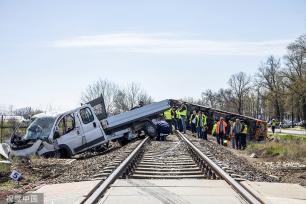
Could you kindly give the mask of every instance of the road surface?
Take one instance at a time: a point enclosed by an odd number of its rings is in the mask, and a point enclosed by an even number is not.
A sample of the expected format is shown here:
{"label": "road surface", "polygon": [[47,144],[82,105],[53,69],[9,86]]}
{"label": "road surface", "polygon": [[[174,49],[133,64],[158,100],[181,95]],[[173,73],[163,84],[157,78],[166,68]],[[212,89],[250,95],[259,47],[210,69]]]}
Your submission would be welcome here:
{"label": "road surface", "polygon": [[[292,134],[297,135],[301,135],[306,136],[306,130],[292,130],[288,129],[290,130],[286,129],[276,129],[275,132],[276,133]],[[269,128],[268,131],[271,132],[272,132],[271,128]]]}

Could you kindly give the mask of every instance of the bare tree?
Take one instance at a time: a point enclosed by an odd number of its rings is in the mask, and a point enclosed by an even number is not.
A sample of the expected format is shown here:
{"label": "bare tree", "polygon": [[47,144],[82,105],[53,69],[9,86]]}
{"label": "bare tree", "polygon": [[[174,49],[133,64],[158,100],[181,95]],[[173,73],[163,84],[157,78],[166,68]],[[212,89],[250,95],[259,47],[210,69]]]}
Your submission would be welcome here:
{"label": "bare tree", "polygon": [[99,80],[92,84],[87,87],[86,91],[82,93],[81,100],[84,104],[85,103],[98,97],[102,95],[102,96],[104,99],[105,104],[107,113],[113,113],[114,111],[114,102],[113,104],[114,98],[118,92],[118,86],[114,83],[105,79],[99,79]]}
{"label": "bare tree", "polygon": [[125,91],[126,91],[128,105],[129,109],[133,108],[134,106],[138,105],[138,97],[141,91],[139,84],[138,84],[134,82],[133,82],[131,83],[130,83],[127,87]]}
{"label": "bare tree", "polygon": [[128,105],[128,101],[126,92],[124,91],[126,90],[118,90],[118,91],[115,97],[114,96],[114,100],[115,112],[113,113],[117,114],[121,112],[128,111],[130,109]]}
{"label": "bare tree", "polygon": [[228,83],[232,92],[234,99],[232,102],[235,104],[237,112],[240,114],[243,114],[244,97],[247,95],[251,87],[250,88],[251,81],[250,76],[248,76],[243,72],[239,72],[239,73],[232,75],[229,80]]}
{"label": "bare tree", "polygon": [[143,101],[145,105],[146,104],[149,104],[153,102],[153,98],[147,94],[147,93],[142,90],[139,94],[138,97],[138,101]]}
{"label": "bare tree", "polygon": [[302,34],[296,41],[292,43],[287,47],[288,51],[288,54],[284,57],[286,61],[286,68],[282,73],[284,74],[286,87],[292,92],[292,98],[294,94],[298,97],[298,101],[301,105],[303,114],[302,113],[304,121],[306,121],[306,34]]}
{"label": "bare tree", "polygon": [[217,94],[210,89],[208,89],[203,92],[202,92],[201,96],[201,100],[202,104],[213,108],[216,108],[217,102]]}
{"label": "bare tree", "polygon": [[257,75],[259,83],[266,89],[270,92],[268,94],[266,99],[270,100],[274,107],[274,117],[279,118],[277,119],[282,120],[283,114],[283,109],[284,111],[283,104],[282,96],[283,92],[282,79],[280,72],[280,59],[276,59],[274,56],[270,56],[259,68],[259,72]]}
{"label": "bare tree", "polygon": [[14,113],[14,115],[21,116],[25,118],[26,119],[30,119],[33,114],[34,114],[35,110],[31,107],[23,107],[25,108],[20,108],[13,111]]}
{"label": "bare tree", "polygon": [[147,94],[140,86],[140,85],[134,82],[131,82],[125,89],[121,89],[118,91],[114,101],[116,110],[116,112],[120,112],[129,110],[135,106],[138,105],[139,101],[143,101],[145,105],[146,104],[152,103],[153,101],[152,97]]}
{"label": "bare tree", "polygon": [[118,113],[130,110],[134,106],[138,105],[139,101],[143,101],[146,105],[153,101],[152,97],[147,94],[141,87],[140,85],[134,82],[130,83],[126,88],[121,88],[114,83],[105,79],[99,79],[98,81],[88,86],[85,92],[82,94],[81,101],[85,103],[98,97],[102,95],[104,99],[107,113],[110,114],[118,114]]}

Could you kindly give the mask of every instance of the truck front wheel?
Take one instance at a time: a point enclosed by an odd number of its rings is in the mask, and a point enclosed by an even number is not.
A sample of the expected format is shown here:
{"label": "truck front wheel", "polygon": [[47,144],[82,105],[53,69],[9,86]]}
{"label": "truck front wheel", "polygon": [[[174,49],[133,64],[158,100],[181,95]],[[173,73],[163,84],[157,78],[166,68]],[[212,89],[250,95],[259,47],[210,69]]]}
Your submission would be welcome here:
{"label": "truck front wheel", "polygon": [[60,158],[71,158],[72,155],[71,155],[70,151],[65,148],[62,148],[58,150],[58,154]]}
{"label": "truck front wheel", "polygon": [[146,134],[147,135],[151,137],[156,137],[157,135],[157,129],[156,125],[152,122],[151,121],[147,121],[146,123],[145,121],[144,128],[143,127],[144,131]]}

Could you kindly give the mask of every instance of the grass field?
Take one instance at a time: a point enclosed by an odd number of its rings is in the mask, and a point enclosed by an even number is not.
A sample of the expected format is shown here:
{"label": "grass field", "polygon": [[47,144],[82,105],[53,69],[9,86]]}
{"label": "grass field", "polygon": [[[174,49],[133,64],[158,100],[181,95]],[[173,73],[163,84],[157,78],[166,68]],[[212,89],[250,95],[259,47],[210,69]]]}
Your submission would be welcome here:
{"label": "grass field", "polygon": [[300,126],[295,126],[297,127],[289,128],[283,128],[286,130],[293,130],[302,131],[306,131],[306,129],[305,128]]}
{"label": "grass field", "polygon": [[[0,142],[3,141],[7,140],[10,137],[14,130],[13,128],[1,128],[0,133],[1,134],[0,137]],[[21,134],[25,134],[26,130],[26,128],[19,128],[20,135]]]}
{"label": "grass field", "polygon": [[273,157],[281,159],[300,160],[304,160],[306,157],[306,137],[300,136],[301,135],[279,134],[274,134],[272,138],[263,143],[255,143],[249,144],[246,150],[249,153],[255,153],[260,157]]}

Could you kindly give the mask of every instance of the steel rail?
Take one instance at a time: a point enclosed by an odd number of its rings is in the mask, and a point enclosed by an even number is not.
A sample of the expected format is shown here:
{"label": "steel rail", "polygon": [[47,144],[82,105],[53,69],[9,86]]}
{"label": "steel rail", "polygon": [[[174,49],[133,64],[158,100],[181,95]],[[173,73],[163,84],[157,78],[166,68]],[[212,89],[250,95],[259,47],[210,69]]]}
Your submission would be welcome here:
{"label": "steel rail", "polygon": [[114,181],[120,177],[123,171],[124,171],[134,158],[144,146],[144,145],[149,139],[149,137],[146,137],[133,151],[116,169],[116,170],[109,175],[106,180],[104,180],[102,184],[100,183],[93,189],[91,195],[86,198],[82,203],[83,204],[89,204],[96,203],[106,191]]}
{"label": "steel rail", "polygon": [[176,131],[177,135],[182,138],[195,153],[202,159],[219,175],[237,192],[249,203],[254,204],[258,204],[265,203],[265,202],[261,200],[254,195],[252,194],[248,191],[234,179],[216,164],[201,151],[180,132],[178,131]]}

